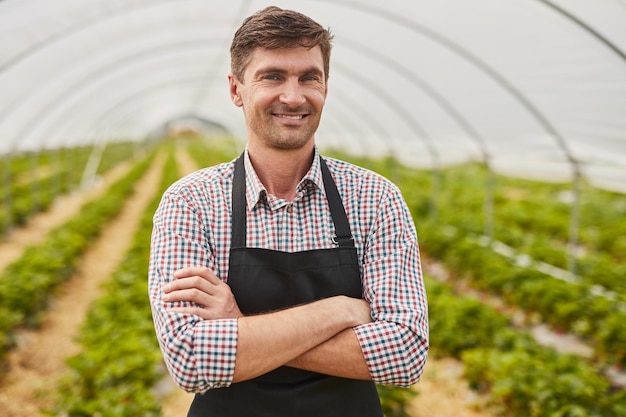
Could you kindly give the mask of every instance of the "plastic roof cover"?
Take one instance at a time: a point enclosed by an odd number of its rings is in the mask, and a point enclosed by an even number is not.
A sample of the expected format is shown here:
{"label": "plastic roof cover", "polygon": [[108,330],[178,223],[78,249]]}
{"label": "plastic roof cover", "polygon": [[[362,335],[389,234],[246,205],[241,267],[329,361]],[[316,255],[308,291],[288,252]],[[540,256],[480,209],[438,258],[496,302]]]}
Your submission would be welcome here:
{"label": "plastic roof cover", "polygon": [[[271,4],[302,11],[333,31],[335,38],[325,114],[316,138],[319,146],[339,146],[354,154],[377,155],[389,153],[414,166],[437,167],[469,160],[483,160],[496,170],[513,175],[565,181],[578,171],[596,185],[626,191],[626,0],[319,0],[275,1]],[[229,70],[229,46],[234,32],[246,16],[270,4],[265,1],[153,0],[1,0],[0,5],[0,153],[92,143],[118,139],[142,139],[164,123],[190,115],[220,124],[237,137],[245,139],[244,115],[230,102],[226,76]]]}

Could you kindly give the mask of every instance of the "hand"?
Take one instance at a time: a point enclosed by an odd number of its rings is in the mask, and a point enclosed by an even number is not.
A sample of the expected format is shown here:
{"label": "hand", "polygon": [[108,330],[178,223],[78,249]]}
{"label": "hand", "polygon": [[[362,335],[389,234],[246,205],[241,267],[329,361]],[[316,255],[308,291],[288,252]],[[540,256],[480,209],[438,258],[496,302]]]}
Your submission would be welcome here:
{"label": "hand", "polygon": [[226,318],[238,318],[243,316],[229,286],[218,278],[210,269],[203,267],[190,267],[179,270],[174,273],[175,280],[164,287],[163,302],[186,302],[195,303],[195,306],[183,307],[173,307],[171,311],[197,315],[206,320]]}

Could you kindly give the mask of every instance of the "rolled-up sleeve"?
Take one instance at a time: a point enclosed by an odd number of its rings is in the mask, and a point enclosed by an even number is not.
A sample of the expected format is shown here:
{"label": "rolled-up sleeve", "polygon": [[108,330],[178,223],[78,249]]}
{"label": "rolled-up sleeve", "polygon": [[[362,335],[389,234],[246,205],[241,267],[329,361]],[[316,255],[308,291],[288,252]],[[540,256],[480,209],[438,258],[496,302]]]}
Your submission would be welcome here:
{"label": "rolled-up sleeve", "polygon": [[377,208],[376,219],[370,232],[366,238],[362,269],[363,277],[364,296],[370,302],[374,322],[354,328],[372,378],[377,383],[409,386],[420,380],[426,361],[429,347],[428,336],[428,312],[426,295],[422,275],[416,230],[408,208],[398,189],[393,185],[382,196]]}
{"label": "rolled-up sleeve", "polygon": [[170,190],[165,193],[155,214],[151,245],[149,277],[149,294],[156,333],[166,366],[177,385],[187,392],[203,392],[209,389],[228,386],[232,383],[237,345],[237,319],[204,320],[195,315],[175,313],[170,309],[190,303],[166,303],[162,302],[163,287],[173,280],[173,273],[180,268],[191,266],[206,266],[213,269],[216,264],[212,250],[206,238],[207,233],[198,213],[185,197]]}

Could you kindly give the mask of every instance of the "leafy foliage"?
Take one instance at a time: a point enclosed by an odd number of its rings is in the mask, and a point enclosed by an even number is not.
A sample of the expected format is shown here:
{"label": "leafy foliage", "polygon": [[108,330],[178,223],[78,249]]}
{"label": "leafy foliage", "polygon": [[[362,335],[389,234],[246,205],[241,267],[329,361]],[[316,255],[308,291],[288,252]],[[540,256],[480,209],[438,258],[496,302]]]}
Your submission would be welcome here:
{"label": "leafy foliage", "polygon": [[[0,190],[0,201],[4,203],[0,208],[0,236],[7,232],[10,226],[20,226],[25,224],[32,215],[48,210],[58,196],[64,194],[77,187],[81,179],[82,169],[86,164],[93,147],[78,147],[69,149],[45,150],[38,153],[28,153],[12,156],[5,161],[5,173]],[[117,164],[133,155],[133,150],[136,145],[131,143],[114,143],[105,147],[97,172],[101,175],[107,172]]]}
{"label": "leafy foliage", "polygon": [[626,397],[620,393],[611,393],[609,381],[599,375],[599,369],[572,355],[561,354],[552,349],[540,346],[526,333],[513,329],[507,317],[476,299],[456,294],[446,285],[428,278],[427,283],[429,299],[432,353],[437,356],[451,356],[462,359],[465,365],[465,374],[473,389],[489,393],[491,403],[506,415],[543,417],[547,416],[604,417],[615,416],[626,407]]}
{"label": "leafy foliage", "polygon": [[58,284],[70,277],[80,257],[90,243],[100,232],[107,221],[118,213],[128,195],[133,191],[135,181],[145,170],[152,160],[148,158],[137,164],[127,175],[112,186],[104,197],[86,204],[80,214],[51,232],[44,243],[27,249],[22,257],[8,266],[0,279],[0,358],[14,345],[13,329],[21,325],[37,325],[39,313],[45,310],[49,299]]}
{"label": "leafy foliage", "polygon": [[[159,366],[160,354],[151,319],[150,306],[146,295],[148,291],[146,278],[149,258],[150,237],[152,226],[152,216],[160,199],[160,193],[154,197],[142,218],[131,247],[119,268],[105,287],[106,294],[94,303],[82,328],[79,341],[84,349],[81,353],[69,359],[68,364],[73,371],[62,383],[61,396],[56,411],[69,416],[123,416],[138,415],[150,417],[160,415],[160,405],[152,390],[162,376]],[[170,152],[161,182],[161,189],[170,185],[179,175]]]}

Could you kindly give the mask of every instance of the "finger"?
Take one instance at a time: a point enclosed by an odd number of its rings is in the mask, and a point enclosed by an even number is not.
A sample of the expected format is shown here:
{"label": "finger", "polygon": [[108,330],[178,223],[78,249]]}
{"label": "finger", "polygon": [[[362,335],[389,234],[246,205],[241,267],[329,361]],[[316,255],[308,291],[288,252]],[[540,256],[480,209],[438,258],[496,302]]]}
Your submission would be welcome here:
{"label": "finger", "polygon": [[208,314],[207,310],[204,309],[199,307],[176,307],[171,309],[173,312],[181,314],[189,314],[194,315],[207,320],[211,319],[210,315]]}
{"label": "finger", "polygon": [[211,284],[201,277],[197,276],[186,278],[182,278],[174,281],[166,285],[163,289],[165,294],[171,293],[183,290],[190,290],[195,289],[202,292],[210,295],[214,295],[217,291],[217,287]]}
{"label": "finger", "polygon": [[180,269],[174,272],[174,277],[178,279],[183,278],[194,276],[199,276],[203,278],[212,284],[216,285],[222,282],[213,272],[212,270],[206,267],[188,267]]}
{"label": "finger", "polygon": [[197,276],[186,277],[177,279],[164,286],[163,289],[164,293],[170,293],[176,291],[195,288],[207,293],[208,294],[215,294],[216,286],[212,284],[202,277],[195,275]]}
{"label": "finger", "polygon": [[163,295],[162,299],[165,302],[171,303],[172,302],[189,302],[197,304],[202,306],[206,306],[210,304],[210,300],[211,296],[204,292],[196,288],[191,288],[189,289],[183,289],[174,291]]}

